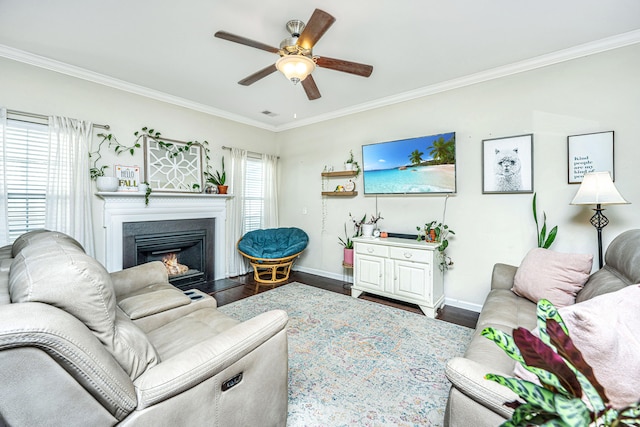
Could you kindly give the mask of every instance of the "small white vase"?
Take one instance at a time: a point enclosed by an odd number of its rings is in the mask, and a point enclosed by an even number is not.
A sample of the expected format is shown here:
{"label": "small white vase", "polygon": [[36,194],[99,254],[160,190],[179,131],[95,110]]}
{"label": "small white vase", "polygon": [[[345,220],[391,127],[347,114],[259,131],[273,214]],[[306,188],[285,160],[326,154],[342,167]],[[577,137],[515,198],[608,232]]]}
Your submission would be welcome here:
{"label": "small white vase", "polygon": [[98,191],[103,192],[114,192],[118,190],[119,184],[119,180],[117,177],[105,176],[97,177],[96,182]]}
{"label": "small white vase", "polygon": [[354,164],[352,163],[345,163],[344,166],[345,171],[350,171],[354,170]]}
{"label": "small white vase", "polygon": [[373,237],[373,231],[375,227],[375,224],[362,224],[361,228],[362,232],[362,237]]}
{"label": "small white vase", "polygon": [[146,193],[148,186],[147,184],[142,184],[142,183],[138,185],[138,191],[144,193]]}

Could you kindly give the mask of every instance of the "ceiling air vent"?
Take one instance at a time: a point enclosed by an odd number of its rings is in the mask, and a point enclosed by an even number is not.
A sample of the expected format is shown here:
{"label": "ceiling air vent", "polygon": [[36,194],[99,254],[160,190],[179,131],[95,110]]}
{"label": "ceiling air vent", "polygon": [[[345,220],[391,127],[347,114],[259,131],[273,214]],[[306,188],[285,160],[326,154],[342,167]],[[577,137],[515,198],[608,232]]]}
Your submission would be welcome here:
{"label": "ceiling air vent", "polygon": [[261,113],[270,117],[274,117],[278,116],[278,114],[270,111],[269,110],[265,110],[261,112]]}

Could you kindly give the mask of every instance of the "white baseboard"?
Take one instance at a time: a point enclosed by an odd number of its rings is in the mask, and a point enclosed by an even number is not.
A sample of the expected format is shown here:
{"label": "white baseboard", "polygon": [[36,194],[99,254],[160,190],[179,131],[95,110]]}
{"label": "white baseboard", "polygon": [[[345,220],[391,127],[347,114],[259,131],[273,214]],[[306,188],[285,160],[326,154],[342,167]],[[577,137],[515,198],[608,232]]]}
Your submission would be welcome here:
{"label": "white baseboard", "polygon": [[477,313],[481,312],[482,306],[477,304],[450,298],[445,298],[445,305],[459,308],[471,311],[477,312]]}
{"label": "white baseboard", "polygon": [[[351,274],[347,275],[342,275],[325,271],[302,266],[297,266],[292,270],[328,278],[340,281],[351,283],[353,282],[353,277]],[[480,313],[482,306],[477,304],[450,298],[445,298],[445,305],[446,305],[463,309]]]}
{"label": "white baseboard", "polygon": [[295,266],[292,270],[324,277],[344,282],[351,283],[353,282],[353,274],[348,274],[343,275],[335,273],[327,272],[328,271],[314,269],[302,266]]}

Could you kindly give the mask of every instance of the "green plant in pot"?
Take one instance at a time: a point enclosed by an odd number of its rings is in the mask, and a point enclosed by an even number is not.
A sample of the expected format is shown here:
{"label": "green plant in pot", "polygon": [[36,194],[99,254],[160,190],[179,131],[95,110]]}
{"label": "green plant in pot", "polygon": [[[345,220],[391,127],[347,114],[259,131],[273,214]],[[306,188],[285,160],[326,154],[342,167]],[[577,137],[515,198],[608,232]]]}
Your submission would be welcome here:
{"label": "green plant in pot", "polygon": [[417,226],[418,236],[417,240],[424,240],[430,243],[440,243],[437,248],[440,258],[440,269],[443,271],[447,270],[453,263],[453,262],[446,252],[449,245],[448,236],[450,234],[455,235],[455,232],[448,227],[450,226],[434,220],[427,223],[425,223],[423,227]]}
{"label": "green plant in pot", "polygon": [[506,406],[513,408],[514,412],[511,419],[502,424],[503,427],[523,427],[535,425],[565,427],[640,426],[640,401],[623,408],[615,408],[610,405],[605,389],[597,379],[592,367],[585,360],[581,352],[572,341],[565,323],[555,307],[548,300],[542,299],[537,303],[538,330],[539,337],[523,328],[516,328],[511,335],[497,329],[489,327],[482,330],[481,334],[496,343],[509,356],[538,378],[539,384],[527,380],[488,373],[485,378],[509,388],[523,401],[504,402]]}
{"label": "green plant in pot", "polygon": [[555,226],[550,230],[547,236],[546,214],[543,210],[543,220],[542,229],[539,228],[536,200],[538,194],[534,193],[532,205],[533,213],[534,220],[536,225],[536,231],[538,243],[538,247],[548,249],[552,244],[557,236],[558,228],[559,227]]}
{"label": "green plant in pot", "polygon": [[356,177],[358,176],[361,171],[361,169],[358,163],[355,159],[352,150],[350,150],[350,154],[348,159],[345,162],[345,169],[348,170],[355,170],[356,172]]}
{"label": "green plant in pot", "polygon": [[365,237],[371,237],[376,225],[379,220],[384,219],[379,212],[377,215],[372,215],[368,221],[367,218],[367,214],[364,214],[360,220],[356,220],[350,213],[349,215],[354,225],[355,233],[354,237],[362,236]]}
{"label": "green plant in pot", "polygon": [[142,146],[136,140],[132,146],[125,146],[119,143],[113,134],[107,134],[101,133],[96,135],[101,139],[95,152],[89,152],[89,157],[93,159],[93,163],[90,169],[90,178],[96,181],[98,177],[105,176],[105,169],[109,168],[106,165],[98,167],[97,164],[102,157],[101,151],[105,143],[107,143],[107,148],[112,148],[117,155],[125,151],[129,152],[133,156],[136,148],[140,148]]}
{"label": "green plant in pot", "polygon": [[222,167],[220,171],[216,171],[215,173],[211,173],[207,171],[205,173],[206,179],[207,177],[207,182],[217,186],[218,190],[218,194],[227,194],[228,187],[229,186],[225,185],[226,181],[226,174],[224,160],[224,155],[221,160]]}
{"label": "green plant in pot", "polygon": [[[346,265],[353,265],[353,255],[354,243],[352,239],[347,232],[347,228],[346,223],[344,226],[345,238],[338,237],[339,242],[343,247],[343,263]],[[355,235],[352,237],[356,237]]]}

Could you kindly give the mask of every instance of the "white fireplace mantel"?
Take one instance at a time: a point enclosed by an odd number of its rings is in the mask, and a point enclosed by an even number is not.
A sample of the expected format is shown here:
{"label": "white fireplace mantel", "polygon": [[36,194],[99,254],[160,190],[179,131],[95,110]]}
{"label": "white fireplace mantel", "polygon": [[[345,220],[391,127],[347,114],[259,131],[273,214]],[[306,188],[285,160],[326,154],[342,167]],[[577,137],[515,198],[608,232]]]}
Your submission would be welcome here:
{"label": "white fireplace mantel", "polygon": [[193,193],[151,193],[148,206],[144,202],[144,194],[139,193],[113,192],[98,192],[97,195],[104,200],[103,219],[103,226],[106,230],[105,243],[105,267],[110,272],[122,270],[123,260],[123,224],[129,222],[141,222],[146,221],[215,218],[214,280],[225,278],[226,259],[225,254],[226,202],[232,195],[216,195]]}

